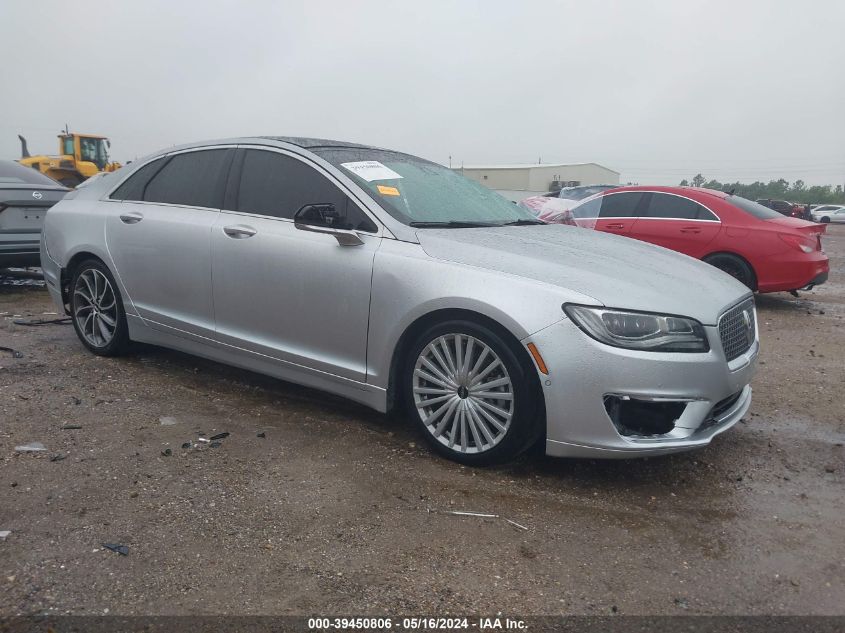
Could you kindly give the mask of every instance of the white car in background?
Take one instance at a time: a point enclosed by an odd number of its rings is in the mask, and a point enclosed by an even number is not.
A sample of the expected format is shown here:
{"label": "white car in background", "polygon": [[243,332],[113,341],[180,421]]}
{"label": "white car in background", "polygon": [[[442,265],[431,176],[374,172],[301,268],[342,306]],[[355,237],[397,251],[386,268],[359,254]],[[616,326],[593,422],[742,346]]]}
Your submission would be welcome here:
{"label": "white car in background", "polygon": [[569,211],[581,201],[591,196],[620,186],[621,185],[598,184],[563,188],[561,190],[523,199],[518,204],[527,209],[539,219],[551,223],[574,224]]}
{"label": "white car in background", "polygon": [[845,223],[845,205],[822,205],[812,209],[811,214],[813,221],[824,223]]}

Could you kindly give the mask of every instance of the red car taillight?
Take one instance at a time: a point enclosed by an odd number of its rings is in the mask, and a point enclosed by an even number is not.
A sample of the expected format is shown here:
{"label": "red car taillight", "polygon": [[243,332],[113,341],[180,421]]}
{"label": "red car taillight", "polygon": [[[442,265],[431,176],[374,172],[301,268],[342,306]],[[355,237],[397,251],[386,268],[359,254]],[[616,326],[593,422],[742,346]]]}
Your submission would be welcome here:
{"label": "red car taillight", "polygon": [[788,233],[778,233],[780,239],[790,246],[805,253],[810,253],[818,248],[820,251],[821,244],[818,238],[814,239],[800,235]]}

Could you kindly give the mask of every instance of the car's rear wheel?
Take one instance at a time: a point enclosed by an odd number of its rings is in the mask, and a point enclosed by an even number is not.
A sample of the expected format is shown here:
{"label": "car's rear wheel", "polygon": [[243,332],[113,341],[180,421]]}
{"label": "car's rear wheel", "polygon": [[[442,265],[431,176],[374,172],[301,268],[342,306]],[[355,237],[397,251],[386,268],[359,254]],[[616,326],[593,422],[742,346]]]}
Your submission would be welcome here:
{"label": "car's rear wheel", "polygon": [[538,403],[530,372],[535,371],[521,363],[511,346],[498,333],[487,327],[468,321],[450,321],[430,327],[419,336],[410,349],[404,371],[404,398],[408,413],[437,452],[455,461],[475,465],[495,463],[512,459],[536,440],[540,428]]}
{"label": "car's rear wheel", "polygon": [[80,341],[93,353],[104,356],[115,356],[126,352],[129,344],[128,329],[123,304],[116,284],[108,268],[100,261],[93,259],[82,262],[75,270],[70,284],[70,302],[72,322]]}
{"label": "car's rear wheel", "polygon": [[830,218],[826,216],[825,216],[820,219],[821,224],[822,223],[830,223]]}
{"label": "car's rear wheel", "polygon": [[712,265],[735,278],[752,290],[756,290],[756,278],[754,272],[748,264],[740,258],[734,255],[723,253],[710,256],[704,259],[705,262]]}

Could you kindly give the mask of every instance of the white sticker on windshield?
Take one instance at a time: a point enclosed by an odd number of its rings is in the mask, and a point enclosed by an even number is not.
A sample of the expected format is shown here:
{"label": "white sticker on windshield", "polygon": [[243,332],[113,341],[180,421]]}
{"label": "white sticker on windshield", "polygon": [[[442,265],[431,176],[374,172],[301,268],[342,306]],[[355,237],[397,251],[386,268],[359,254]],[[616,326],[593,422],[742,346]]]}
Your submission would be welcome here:
{"label": "white sticker on windshield", "polygon": [[388,180],[401,179],[402,176],[381,163],[377,161],[360,161],[356,162],[341,163],[341,166],[369,182],[380,180]]}

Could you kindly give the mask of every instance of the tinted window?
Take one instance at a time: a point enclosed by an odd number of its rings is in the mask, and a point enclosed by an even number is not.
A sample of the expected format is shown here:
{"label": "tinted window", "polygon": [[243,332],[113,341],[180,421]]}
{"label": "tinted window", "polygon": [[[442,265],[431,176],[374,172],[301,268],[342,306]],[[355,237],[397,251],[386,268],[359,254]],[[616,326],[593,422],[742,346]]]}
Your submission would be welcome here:
{"label": "tinted window", "polygon": [[651,199],[648,206],[647,216],[655,218],[664,218],[713,220],[717,219],[710,211],[698,203],[686,198],[673,195],[658,193],[652,193]]}
{"label": "tinted window", "polygon": [[338,211],[346,213],[347,226],[357,230],[376,232],[376,226],[338,187],[313,167],[297,159],[275,152],[256,150],[245,150],[236,207],[238,211],[291,219],[305,205],[333,204]]}
{"label": "tinted window", "polygon": [[574,218],[596,218],[601,210],[602,198],[594,198],[596,199],[589,200],[573,208],[571,212]]}
{"label": "tinted window", "polygon": [[738,196],[733,195],[725,198],[726,201],[758,219],[766,220],[781,217],[780,214],[760,204]]}
{"label": "tinted window", "polygon": [[157,159],[143,166],[137,170],[108,197],[115,200],[138,201],[143,200],[144,190],[147,184],[163,165],[165,161],[164,159]]}
{"label": "tinted window", "polygon": [[226,168],[232,150],[224,149],[215,149],[178,154],[169,159],[167,163],[152,179],[145,187],[144,201],[214,208],[220,208],[222,204],[222,195],[225,188]]}
{"label": "tinted window", "polygon": [[16,162],[4,160],[0,162],[0,184],[6,183],[19,184],[30,184],[43,187],[48,186],[59,186],[59,183],[44,175],[37,170],[20,164]]}
{"label": "tinted window", "polygon": [[601,208],[599,213],[599,217],[632,217],[637,215],[639,205],[644,194],[638,191],[636,192],[626,192],[606,195],[600,198],[601,202]]}

